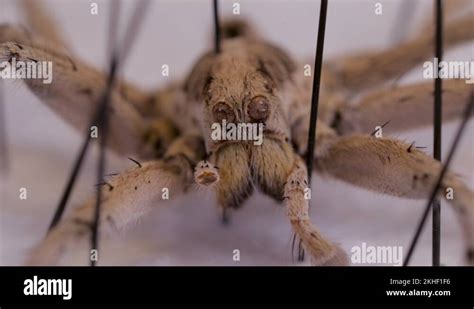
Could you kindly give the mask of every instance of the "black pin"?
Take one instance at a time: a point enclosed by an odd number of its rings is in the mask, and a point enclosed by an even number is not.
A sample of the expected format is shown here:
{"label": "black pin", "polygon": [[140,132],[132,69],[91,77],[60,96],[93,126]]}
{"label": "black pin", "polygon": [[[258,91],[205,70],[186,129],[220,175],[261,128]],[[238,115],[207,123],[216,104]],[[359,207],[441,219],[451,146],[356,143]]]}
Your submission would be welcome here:
{"label": "black pin", "polygon": [[323,57],[326,22],[328,2],[327,0],[322,0],[320,8],[319,24],[317,42],[315,59],[314,72],[312,91],[310,122],[308,138],[308,151],[306,161],[307,164],[308,180],[310,184],[314,160],[315,142],[317,120],[320,88]]}
{"label": "black pin", "polygon": [[[434,81],[435,94],[434,97],[434,119],[433,142],[433,156],[436,160],[441,161],[441,147],[442,143],[441,139],[442,131],[442,80],[437,73],[437,77]],[[441,218],[441,213],[440,200],[436,197],[433,201],[433,211],[432,234],[432,262],[433,266],[440,266]],[[436,7],[435,12],[436,16],[435,21],[436,24],[435,35],[436,42],[435,47],[435,56],[440,63],[443,58],[443,0],[436,0]]]}
{"label": "black pin", "polygon": [[[119,12],[119,6],[120,2],[116,1],[112,2],[112,12],[109,25],[109,50],[111,57],[110,67],[105,94],[99,108],[99,129],[102,133],[99,142],[99,155],[97,167],[97,176],[98,182],[103,178],[106,165],[106,151],[109,127],[108,124],[108,112],[110,103],[112,90],[115,84],[119,69],[119,62],[123,63],[130,51],[128,47],[133,46],[133,43],[136,38],[139,27],[142,23],[145,14],[150,3],[150,0],[142,0],[137,3],[120,48],[115,43]],[[96,199],[94,215],[94,219],[92,227],[91,240],[91,250],[98,250],[100,211],[102,199],[102,190],[97,187],[96,194]],[[96,266],[96,260],[91,259],[91,266]]]}
{"label": "black pin", "polygon": [[[314,159],[315,145],[316,129],[318,113],[319,96],[320,90],[322,66],[323,58],[324,42],[326,25],[328,0],[321,0],[320,11],[318,33],[315,58],[314,73],[312,91],[311,108],[309,129],[308,138],[308,150],[306,160],[308,179],[309,183],[311,183],[311,179],[313,167]],[[298,258],[301,262],[304,258],[304,250],[300,240]]]}
{"label": "black pin", "polygon": [[221,52],[221,31],[219,19],[219,13],[218,0],[213,0],[213,8],[214,28],[215,32],[214,41],[214,45],[215,53],[218,54]]}
{"label": "black pin", "polygon": [[[148,0],[143,0],[138,3],[127,32],[122,47],[121,54],[115,53],[115,32],[117,28],[118,8],[120,1],[114,1],[112,5],[112,12],[110,20],[109,51],[111,55],[111,63],[104,95],[99,103],[98,107],[92,118],[86,131],[85,137],[64,190],[49,227],[49,231],[56,226],[60,220],[63,214],[71,193],[74,187],[88,149],[90,144],[90,136],[89,127],[96,125],[101,129],[100,147],[97,174],[98,184],[103,179],[105,167],[105,151],[108,129],[108,119],[107,114],[111,93],[115,80],[118,69],[119,59],[123,62],[127,53],[127,48],[133,45],[133,39],[137,36],[138,26],[143,19],[143,15],[146,11],[146,8],[150,1]],[[96,205],[94,213],[94,220],[92,227],[91,243],[94,250],[98,247],[98,224],[100,217],[101,190],[98,186],[96,194]],[[91,266],[95,266],[95,261],[91,260]]]}

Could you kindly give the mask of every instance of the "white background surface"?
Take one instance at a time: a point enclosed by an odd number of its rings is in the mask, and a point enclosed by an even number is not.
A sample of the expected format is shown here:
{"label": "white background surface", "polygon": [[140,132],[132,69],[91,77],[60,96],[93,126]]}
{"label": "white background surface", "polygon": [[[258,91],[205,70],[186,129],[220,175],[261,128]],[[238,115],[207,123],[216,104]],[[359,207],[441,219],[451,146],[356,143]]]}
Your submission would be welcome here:
{"label": "white background surface", "polygon": [[[220,225],[212,195],[197,192],[186,198],[173,197],[169,205],[152,213],[125,232],[101,242],[100,265],[295,265],[291,257],[291,230],[282,207],[258,193],[251,197],[241,209],[232,215],[230,227]],[[3,185],[0,212],[0,265],[22,265],[30,248],[43,237],[57,203],[82,137],[44,106],[19,82],[6,84],[6,102],[11,164],[10,177]],[[313,182],[312,218],[323,233],[349,251],[351,247],[366,242],[370,245],[407,246],[426,202],[393,198],[355,188],[337,181],[316,176]],[[199,55],[208,48],[212,36],[211,1],[161,1],[154,0],[125,69],[126,78],[151,91],[168,83],[161,75],[161,64],[170,64],[172,80],[183,78]],[[374,1],[341,1],[331,1],[328,16],[325,56],[343,55],[362,49],[389,47],[399,1],[380,1],[383,5],[383,16],[374,15]],[[264,38],[285,48],[295,57],[312,59],[316,43],[319,1],[241,1],[241,15],[254,23]],[[90,0],[66,1],[45,1],[76,54],[103,69],[105,62],[107,11],[106,1],[99,1],[99,16],[90,15]],[[460,230],[452,210],[444,203],[442,213],[442,263],[449,265],[463,264],[463,254]],[[452,167],[474,188],[473,125],[472,120]],[[93,192],[95,148],[88,159],[69,207],[75,207]],[[429,265],[431,258],[431,231],[427,228],[412,259],[414,265]],[[395,135],[400,138],[428,147],[427,151],[431,154],[432,136],[430,127],[426,129]],[[0,22],[21,22],[13,1],[1,0]],[[430,2],[419,0],[414,18],[408,26],[412,33],[418,21],[432,14]],[[446,59],[473,60],[472,42],[446,54]],[[66,255],[63,264],[87,265],[86,247]],[[126,158],[114,158],[109,162],[108,173],[117,172],[132,165]],[[443,126],[443,154],[447,149],[458,123]],[[230,15],[233,1],[222,0],[221,15]],[[418,69],[404,78],[402,83],[418,80],[422,72]],[[28,188],[28,199],[21,201],[18,197],[20,187]],[[241,262],[232,262],[233,249],[241,250]],[[126,8],[132,8],[131,1],[127,1]]]}

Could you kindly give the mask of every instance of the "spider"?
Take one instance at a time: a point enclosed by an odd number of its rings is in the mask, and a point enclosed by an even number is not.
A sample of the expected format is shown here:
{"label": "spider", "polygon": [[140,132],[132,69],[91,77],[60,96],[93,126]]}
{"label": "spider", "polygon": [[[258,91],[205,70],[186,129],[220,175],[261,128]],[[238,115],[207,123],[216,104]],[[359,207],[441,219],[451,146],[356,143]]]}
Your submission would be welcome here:
{"label": "spider", "polygon": [[[162,197],[164,187],[175,195],[188,193],[196,186],[205,187],[215,192],[219,210],[226,221],[231,210],[239,209],[256,187],[285,206],[288,220],[314,265],[346,265],[350,263],[346,253],[339,245],[325,237],[312,222],[308,212],[309,207],[307,170],[303,159],[307,151],[311,94],[311,81],[302,74],[303,64],[296,61],[280,47],[265,41],[247,21],[230,19],[222,24],[221,53],[208,52],[199,58],[184,81],[176,82],[154,93],[147,93],[121,79],[113,90],[110,111],[110,149],[122,156],[136,159],[136,166],[106,179],[102,184],[101,229],[120,229],[166,202]],[[433,93],[432,81],[393,88],[388,84],[431,56],[433,37],[421,31],[418,36],[392,48],[383,51],[362,53],[333,59],[324,63],[316,140],[315,173],[336,178],[362,188],[403,198],[422,199],[427,197],[440,170],[440,164],[415,146],[393,138],[379,137],[369,133],[389,119],[390,129],[396,131],[430,125]],[[21,60],[26,62],[54,61],[54,81],[49,85],[33,79],[23,81],[32,92],[63,119],[81,132],[85,130],[106,85],[106,76],[71,53],[53,22],[37,1],[21,1],[31,30],[7,24],[0,27],[0,57],[1,61]],[[91,198],[59,223],[33,251],[27,263],[31,265],[57,264],[68,246],[89,237],[95,199]],[[455,210],[464,235],[467,263],[474,263],[474,193],[455,175],[451,173],[444,179],[441,192],[451,187],[456,198],[446,200]],[[211,126],[224,120],[229,123],[264,124],[263,139],[259,146],[248,140],[216,140],[212,138]],[[464,79],[444,80],[444,121],[458,119],[473,90]],[[472,15],[450,20],[445,27],[445,49],[473,39]]]}

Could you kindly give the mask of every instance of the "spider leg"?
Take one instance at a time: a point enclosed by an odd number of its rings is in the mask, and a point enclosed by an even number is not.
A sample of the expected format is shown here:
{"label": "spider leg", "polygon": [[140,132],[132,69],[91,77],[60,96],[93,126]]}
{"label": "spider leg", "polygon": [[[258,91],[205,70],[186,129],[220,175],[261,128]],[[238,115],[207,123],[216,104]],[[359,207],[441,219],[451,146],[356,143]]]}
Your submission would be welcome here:
{"label": "spider leg", "polygon": [[[339,111],[339,121],[335,126],[335,130],[342,134],[358,132],[372,132],[377,127],[389,120],[391,124],[384,129],[384,133],[389,132],[407,130],[425,126],[432,125],[433,119],[433,82],[425,82],[397,88],[390,88],[374,91],[363,97],[356,104],[347,106]],[[473,86],[468,84],[463,80],[445,80],[443,83],[443,121],[448,121],[458,119],[461,115],[468,101],[470,95],[473,91]]]}
{"label": "spider leg", "polygon": [[[105,75],[76,60],[58,53],[54,54],[42,49],[13,42],[0,43],[0,61],[20,61],[37,66],[41,63],[41,70],[45,71],[45,67],[52,63],[49,79],[22,79],[24,82],[37,97],[46,104],[56,113],[77,129],[83,132],[87,129],[105,88],[106,82]],[[125,98],[119,90],[113,90],[110,110],[110,144],[111,148],[123,154],[139,156],[144,144],[144,137],[147,127],[143,118],[136,109],[133,104]]]}
{"label": "spider leg", "polygon": [[[18,3],[28,27],[32,33],[28,33],[28,42],[19,42],[17,43],[26,44],[37,41],[37,43],[43,43],[43,48],[52,49],[72,56],[72,52],[69,47],[56,22],[52,16],[48,14],[47,9],[40,0],[20,0]],[[125,96],[139,108],[144,108],[149,98],[149,96],[136,87],[124,81],[119,81],[119,90],[125,93]],[[34,43],[32,46],[38,47]],[[145,111],[140,109],[140,112]]]}
{"label": "spider leg", "polygon": [[[139,219],[155,208],[166,205],[167,199],[163,197],[164,188],[168,189],[169,197],[177,197],[184,193],[193,182],[192,169],[195,163],[202,159],[204,152],[204,145],[201,139],[195,136],[183,136],[175,141],[163,159],[142,163],[107,180],[105,184],[100,184],[103,196],[103,202],[101,206],[100,225],[101,232],[109,233],[123,228]],[[60,222],[32,252],[26,264],[31,265],[56,265],[65,251],[79,242],[84,242],[89,239],[94,215],[95,198],[92,198],[81,207],[74,209],[69,216]]]}
{"label": "spider leg", "polygon": [[[399,77],[413,68],[417,65],[433,56],[433,34],[422,33],[417,37],[389,49],[379,52],[363,52],[356,55],[343,58],[335,59],[325,67],[338,77],[340,84],[353,92],[358,92],[365,89],[377,87],[383,83],[395,78]],[[472,30],[474,17],[472,13],[446,24],[444,46],[445,50],[467,41],[474,39],[474,31]]]}
{"label": "spider leg", "polygon": [[[63,53],[69,57],[73,57],[72,52],[57,25],[57,23],[52,16],[48,13],[46,8],[40,0],[20,0],[18,3],[28,27],[33,32],[28,34],[27,42],[15,42],[22,44],[32,44],[32,46],[38,47],[34,42],[41,44],[43,48]],[[139,111],[145,116],[149,98],[149,95],[133,85],[123,80],[119,80],[117,88],[128,101],[132,102]],[[90,70],[94,70],[93,68],[89,68]]]}
{"label": "spider leg", "polygon": [[[322,172],[352,184],[367,189],[395,196],[416,199],[426,199],[434,186],[437,177],[441,169],[440,163],[414,147],[394,139],[378,138],[362,135],[352,135],[340,138],[329,147],[325,155],[316,159],[317,169]],[[465,239],[469,259],[472,264],[472,252],[474,248],[474,193],[452,173],[448,173],[443,181],[439,194],[447,200],[453,207],[459,219]],[[450,188],[454,194],[452,199],[448,197]]]}
{"label": "spider leg", "polygon": [[[45,85],[25,80],[32,91],[65,120],[79,130],[84,130],[89,123],[90,118],[105,84],[106,75],[85,63],[80,63],[67,53],[59,50],[52,49],[45,40],[37,36],[33,36],[26,29],[9,25],[1,25],[0,30],[0,42],[9,42],[4,46],[10,46],[14,45],[22,51],[29,49],[26,56],[28,61],[38,60],[40,57],[31,58],[27,55],[36,53],[48,60],[53,60],[53,80],[51,85]],[[120,140],[118,135],[113,149],[123,153],[140,158],[161,157],[178,133],[175,112],[169,111],[169,106],[180,106],[184,104],[178,87],[168,87],[149,95],[121,79],[114,91],[114,104],[124,105],[119,108],[111,108],[115,111],[121,111],[119,115],[112,115],[118,127],[119,118],[126,126],[121,130],[131,130],[128,135],[140,138],[132,143],[125,140]],[[3,53],[11,52],[9,47],[4,47]],[[16,58],[22,56],[14,50]],[[127,151],[129,145],[132,149]]]}
{"label": "spider leg", "polygon": [[342,248],[323,237],[317,228],[311,222],[308,212],[308,199],[305,198],[305,190],[308,184],[307,179],[307,174],[305,164],[299,157],[294,168],[288,178],[284,190],[285,200],[287,211],[287,215],[289,218],[293,229],[296,234],[302,241],[303,246],[310,256],[312,265],[321,266],[327,266],[346,265],[350,264],[347,254]]}
{"label": "spider leg", "polygon": [[[40,50],[50,55],[68,60],[75,71],[77,71],[77,65],[76,63],[79,59],[70,51],[61,45],[54,44],[48,39],[50,39],[46,34],[46,37],[40,36],[44,33],[37,34],[37,31],[33,33],[24,27],[7,24],[2,24],[0,27],[0,43],[13,42],[20,45],[23,45]],[[125,80],[119,79],[117,82],[117,90],[124,99],[126,99],[142,116],[146,116],[150,115],[150,109],[152,105],[152,96]],[[93,75],[105,80],[106,76],[95,68],[84,63],[80,63],[84,68]],[[54,58],[49,60],[54,61]]]}
{"label": "spider leg", "polygon": [[[219,182],[220,178],[218,167],[212,164],[209,160],[204,160],[199,162],[194,169],[194,180],[197,185],[201,187],[209,187],[215,189]],[[229,216],[228,207],[225,205],[220,205],[219,209],[222,223],[225,225],[229,223]]]}

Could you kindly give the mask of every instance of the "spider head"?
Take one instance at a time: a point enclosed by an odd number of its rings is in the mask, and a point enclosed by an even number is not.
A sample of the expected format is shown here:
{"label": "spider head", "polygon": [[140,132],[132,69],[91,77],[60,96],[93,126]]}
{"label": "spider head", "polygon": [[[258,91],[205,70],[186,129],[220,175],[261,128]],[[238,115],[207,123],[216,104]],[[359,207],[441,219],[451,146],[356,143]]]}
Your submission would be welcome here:
{"label": "spider head", "polygon": [[[234,70],[234,73],[230,74],[224,71],[218,71],[209,78],[204,91],[206,92],[205,101],[205,113],[209,124],[217,123],[222,124],[224,120],[228,124],[265,124],[274,119],[275,112],[279,109],[280,105],[279,99],[268,86],[269,81],[256,71],[239,68],[239,71]],[[225,62],[223,68],[227,67]]]}
{"label": "spider head", "polygon": [[[284,140],[289,137],[289,127],[282,106],[283,95],[294,66],[285,53],[270,45],[239,39],[234,40],[226,41],[220,54],[208,54],[199,61],[191,74],[187,84],[188,93],[193,94],[196,100],[203,104],[204,110],[204,131],[207,144],[211,147],[227,143],[249,143],[255,145],[261,145],[263,138],[270,136]],[[228,136],[223,136],[223,131]],[[213,134],[220,130],[219,134]]]}
{"label": "spider head", "polygon": [[284,182],[294,164],[294,154],[292,146],[288,143],[290,130],[283,102],[287,93],[287,87],[291,87],[291,76],[295,66],[284,52],[268,44],[241,39],[223,41],[221,54],[209,53],[201,58],[195,66],[188,79],[185,90],[190,98],[203,112],[202,132],[205,140],[207,151],[212,154],[211,161],[221,168],[219,172],[221,176],[218,191],[219,203],[229,207],[236,207],[242,203],[253,185],[257,185],[265,192],[280,200],[283,195]]}

